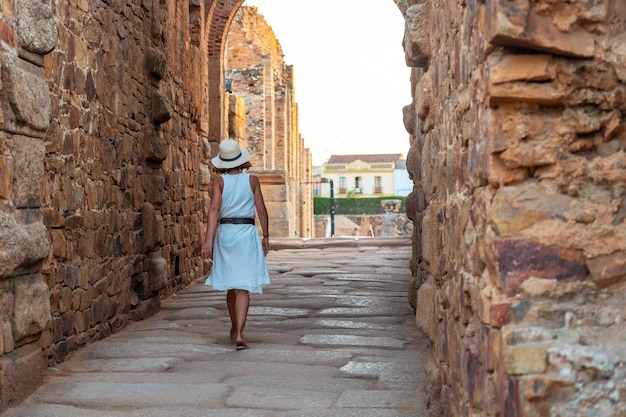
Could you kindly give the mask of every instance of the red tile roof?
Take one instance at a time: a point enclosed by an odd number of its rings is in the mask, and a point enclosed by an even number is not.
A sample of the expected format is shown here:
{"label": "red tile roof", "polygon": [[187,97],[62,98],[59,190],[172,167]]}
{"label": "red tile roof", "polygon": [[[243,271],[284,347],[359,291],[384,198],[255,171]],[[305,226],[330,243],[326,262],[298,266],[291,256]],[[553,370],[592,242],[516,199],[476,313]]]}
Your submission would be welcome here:
{"label": "red tile roof", "polygon": [[395,162],[398,160],[402,159],[402,154],[366,154],[364,155],[332,155],[326,163],[328,164],[345,163],[349,163],[353,162],[357,160],[361,160],[362,162],[371,163]]}

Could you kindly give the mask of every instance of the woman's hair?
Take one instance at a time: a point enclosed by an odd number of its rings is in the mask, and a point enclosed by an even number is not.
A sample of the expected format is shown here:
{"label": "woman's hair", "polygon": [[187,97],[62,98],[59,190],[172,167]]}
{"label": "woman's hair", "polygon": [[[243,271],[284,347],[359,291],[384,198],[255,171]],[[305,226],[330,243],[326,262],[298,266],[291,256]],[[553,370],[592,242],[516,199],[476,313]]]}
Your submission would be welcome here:
{"label": "woman's hair", "polygon": [[248,161],[236,167],[219,169],[214,166],[211,164],[212,171],[219,174],[223,174],[227,173],[232,170],[239,170],[241,171],[246,170],[251,168],[252,164]]}

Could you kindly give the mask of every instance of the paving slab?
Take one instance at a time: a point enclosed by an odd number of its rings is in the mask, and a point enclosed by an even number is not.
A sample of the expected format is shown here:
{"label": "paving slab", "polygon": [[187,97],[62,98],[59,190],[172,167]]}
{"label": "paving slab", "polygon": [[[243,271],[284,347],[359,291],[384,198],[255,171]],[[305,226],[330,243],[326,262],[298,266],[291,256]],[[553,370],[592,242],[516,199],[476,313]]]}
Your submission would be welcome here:
{"label": "paving slab", "polygon": [[226,402],[226,406],[237,407],[258,408],[263,409],[286,410],[293,409],[298,410],[309,407],[322,408],[329,408],[338,398],[339,394],[335,392],[322,392],[318,391],[277,388],[247,387],[242,387],[236,389]]}
{"label": "paving slab", "polygon": [[347,391],[341,394],[337,402],[337,407],[385,408],[398,409],[418,409],[420,402],[414,391],[394,390],[354,390],[352,391]]}
{"label": "paving slab", "polygon": [[91,344],[73,353],[66,362],[52,365],[45,377],[45,383],[19,406],[1,413],[1,417],[267,417],[421,417],[426,415],[424,363],[429,342],[417,329],[406,291],[411,275],[409,266],[412,251],[410,238],[382,239],[333,238],[308,240],[298,239],[273,240],[268,262],[272,284],[264,288],[264,295],[252,295],[245,337],[251,348],[237,353],[229,337],[230,324],[224,294],[204,285],[204,277],[162,302],[162,309],[154,316],[131,325],[108,338]]}
{"label": "paving slab", "polygon": [[130,384],[126,383],[88,382],[83,381],[79,383],[73,382],[50,383],[37,393],[38,401],[55,404],[61,404],[88,407],[111,407],[115,408],[128,407],[133,408],[195,404],[196,405],[215,406],[223,403],[223,398],[228,394],[229,388],[223,384],[209,383],[197,384],[139,383]]}

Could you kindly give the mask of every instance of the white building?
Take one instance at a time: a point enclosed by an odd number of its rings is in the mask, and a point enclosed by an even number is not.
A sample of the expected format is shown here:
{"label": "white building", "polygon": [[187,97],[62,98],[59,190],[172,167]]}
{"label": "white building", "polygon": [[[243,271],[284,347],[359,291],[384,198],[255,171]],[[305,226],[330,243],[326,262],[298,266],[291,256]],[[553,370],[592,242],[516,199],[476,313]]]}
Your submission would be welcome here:
{"label": "white building", "polygon": [[[332,155],[322,167],[321,176],[323,180],[333,180],[334,194],[337,197],[355,196],[360,197],[408,195],[412,189],[413,185],[408,176],[406,169],[406,162],[401,154],[371,154],[367,155]],[[321,196],[330,196],[330,186],[322,185],[319,190]],[[407,181],[411,182],[409,186]]]}

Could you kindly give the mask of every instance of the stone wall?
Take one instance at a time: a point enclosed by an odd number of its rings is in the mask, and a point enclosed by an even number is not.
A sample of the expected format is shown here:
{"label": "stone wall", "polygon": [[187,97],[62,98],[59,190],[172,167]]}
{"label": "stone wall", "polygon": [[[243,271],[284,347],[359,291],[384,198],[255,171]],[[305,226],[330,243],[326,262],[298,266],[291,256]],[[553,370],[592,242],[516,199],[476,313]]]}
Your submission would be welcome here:
{"label": "stone wall", "polygon": [[626,134],[623,125],[626,112],[626,3],[620,0],[595,1],[501,0],[408,1],[404,45],[407,63],[412,69],[413,103],[404,109],[404,120],[412,142],[406,165],[416,185],[407,202],[407,212],[414,222],[414,287],[410,290],[412,304],[416,305],[418,326],[432,341],[427,374],[431,416],[626,416],[625,342],[624,305],[626,286],[626,182],[624,177]]}
{"label": "stone wall", "polygon": [[131,321],[153,314],[159,307],[160,299],[209,271],[198,255],[204,237],[209,175],[206,164],[212,154],[208,139],[207,44],[203,30],[205,9],[195,2],[169,0],[49,2],[35,0],[0,1],[1,78],[0,101],[0,184],[1,330],[0,387],[1,409],[18,402],[40,384],[46,364],[64,360],[70,351],[117,331]]}
{"label": "stone wall", "polygon": [[45,68],[53,103],[52,122],[45,136],[46,149],[42,207],[52,246],[52,252],[44,268],[50,291],[52,326],[43,333],[42,344],[49,360],[62,361],[68,352],[89,341],[103,337],[124,326],[128,320],[137,320],[159,309],[159,299],[188,284],[206,270],[196,251],[203,239],[208,177],[206,166],[210,153],[206,137],[206,70],[206,51],[191,42],[186,2],[145,0],[140,2],[57,2],[54,9],[59,35],[57,47],[47,56]]}
{"label": "stone wall", "polygon": [[44,330],[50,327],[51,319],[49,293],[42,267],[48,257],[50,247],[42,209],[42,182],[46,149],[44,138],[50,123],[52,108],[44,67],[44,58],[56,45],[58,33],[51,9],[40,2],[21,0],[16,2],[0,1],[0,391],[0,410],[16,404],[26,398],[42,381],[46,365],[37,340]]}

